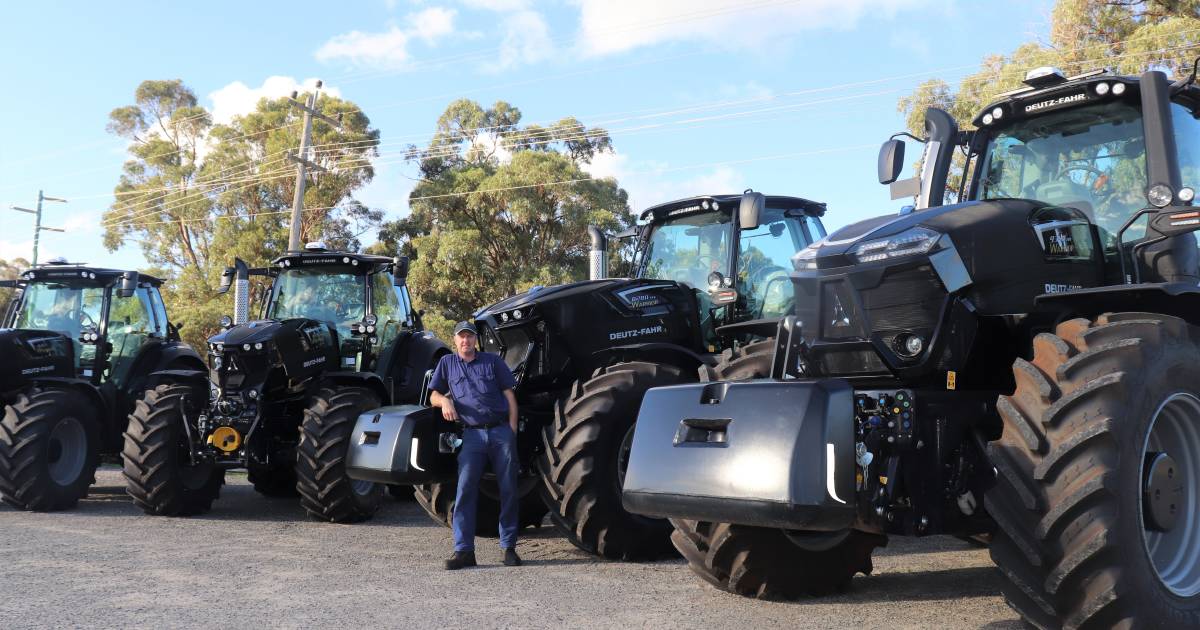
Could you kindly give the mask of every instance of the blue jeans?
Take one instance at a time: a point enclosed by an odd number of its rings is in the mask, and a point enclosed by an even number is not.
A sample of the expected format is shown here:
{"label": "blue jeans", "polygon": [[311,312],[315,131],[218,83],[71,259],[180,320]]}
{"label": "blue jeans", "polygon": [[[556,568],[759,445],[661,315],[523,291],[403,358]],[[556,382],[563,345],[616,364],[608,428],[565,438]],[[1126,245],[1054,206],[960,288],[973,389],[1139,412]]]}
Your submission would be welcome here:
{"label": "blue jeans", "polygon": [[519,468],[516,435],[506,422],[498,426],[487,429],[464,428],[462,446],[457,458],[458,466],[458,484],[453,519],[455,551],[473,551],[480,479],[489,460],[499,485],[501,504],[499,519],[500,547],[505,548],[515,548],[518,529],[518,508],[517,483]]}

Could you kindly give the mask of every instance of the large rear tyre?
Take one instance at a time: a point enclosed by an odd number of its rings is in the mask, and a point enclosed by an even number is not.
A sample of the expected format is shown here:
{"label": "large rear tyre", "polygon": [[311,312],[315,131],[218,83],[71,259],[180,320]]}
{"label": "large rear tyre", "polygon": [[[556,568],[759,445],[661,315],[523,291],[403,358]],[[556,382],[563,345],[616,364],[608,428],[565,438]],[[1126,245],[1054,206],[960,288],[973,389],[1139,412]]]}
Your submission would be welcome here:
{"label": "large rear tyre", "polygon": [[224,470],[207,462],[192,464],[189,456],[190,448],[184,424],[186,417],[185,401],[194,389],[186,385],[164,384],[146,392],[136,404],[124,436],[123,467],[128,493],[135,504],[149,515],[184,516],[200,514],[209,511],[224,482]]}
{"label": "large rear tyre", "polygon": [[57,388],[36,389],[30,388],[18,394],[14,402],[4,408],[0,428],[0,495],[5,503],[20,509],[42,511],[70,509],[86,496],[99,461],[100,424],[95,410],[90,408],[80,393]]}
{"label": "large rear tyre", "polygon": [[[453,527],[453,513],[456,501],[457,480],[425,484],[413,487],[413,496],[417,502],[433,520],[447,527]],[[476,527],[475,535],[482,537],[496,537],[500,534],[498,524],[500,509],[500,504],[497,486],[493,480],[484,479],[481,483],[477,506]],[[520,529],[540,527],[548,511],[537,489],[537,484],[522,483],[527,480],[521,480],[520,487],[522,492],[518,509]]]}
{"label": "large rear tyre", "polygon": [[550,510],[551,519],[578,548],[609,558],[631,560],[651,559],[669,553],[671,526],[665,519],[654,519],[630,513],[623,508],[620,495],[635,423],[643,397],[650,388],[684,383],[692,380],[675,366],[643,362],[629,362],[598,369],[589,380],[576,382],[568,399],[557,409],[556,418],[544,428],[543,449],[539,456],[543,497]]}
{"label": "large rear tyre", "polygon": [[821,544],[798,545],[784,530],[674,519],[672,542],[688,562],[690,568],[707,582],[720,589],[744,596],[767,599],[795,599],[805,595],[824,595],[845,590],[856,573],[870,574],[873,568],[871,558],[873,548],[886,544],[886,537],[853,530],[839,534],[822,535]]}
{"label": "large rear tyre", "polygon": [[345,467],[350,437],[358,417],[361,413],[380,406],[379,397],[368,389],[361,387],[337,387],[331,384],[323,384],[304,412],[295,471],[302,506],[311,517],[317,520],[341,523],[359,522],[371,518],[380,506],[384,490],[383,484],[352,479],[347,474]]}
{"label": "large rear tyre", "polygon": [[1002,588],[1006,601],[1029,623],[1043,628],[1200,627],[1200,442],[1200,330],[1178,318],[1148,313],[1116,313],[1061,323],[1054,333],[1035,337],[1033,360],[1015,362],[1016,391],[1000,398],[998,406],[1003,422],[1003,436],[988,447],[989,456],[998,473],[997,484],[985,495],[985,506],[998,525],[990,551],[1005,579]]}

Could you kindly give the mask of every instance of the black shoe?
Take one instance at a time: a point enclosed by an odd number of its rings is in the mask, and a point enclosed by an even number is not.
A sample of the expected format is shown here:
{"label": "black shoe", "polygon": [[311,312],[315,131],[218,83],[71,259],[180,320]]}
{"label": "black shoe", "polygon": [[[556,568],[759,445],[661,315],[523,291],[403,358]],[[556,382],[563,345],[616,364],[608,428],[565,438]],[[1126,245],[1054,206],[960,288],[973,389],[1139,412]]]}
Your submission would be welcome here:
{"label": "black shoe", "polygon": [[476,561],[474,551],[464,551],[462,552],[455,552],[453,556],[445,561],[445,568],[448,570],[456,570],[469,567],[476,567]]}
{"label": "black shoe", "polygon": [[508,548],[504,550],[503,564],[506,566],[521,566],[522,562],[520,558],[517,554],[514,548]]}

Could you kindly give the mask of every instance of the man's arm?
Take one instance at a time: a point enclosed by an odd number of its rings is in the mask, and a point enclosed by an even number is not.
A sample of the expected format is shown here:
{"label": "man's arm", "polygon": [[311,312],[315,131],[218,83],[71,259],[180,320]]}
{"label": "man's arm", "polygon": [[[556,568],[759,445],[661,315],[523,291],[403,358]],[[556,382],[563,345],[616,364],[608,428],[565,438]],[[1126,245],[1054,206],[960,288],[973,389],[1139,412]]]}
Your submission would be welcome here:
{"label": "man's arm", "polygon": [[446,374],[445,357],[436,366],[428,387],[431,392],[430,401],[432,405],[441,408],[444,420],[452,422],[460,420],[452,399],[448,396],[449,390]]}
{"label": "man's arm", "polygon": [[508,418],[510,426],[515,434],[518,427],[518,410],[516,397],[513,389],[509,388],[502,391],[508,403]]}

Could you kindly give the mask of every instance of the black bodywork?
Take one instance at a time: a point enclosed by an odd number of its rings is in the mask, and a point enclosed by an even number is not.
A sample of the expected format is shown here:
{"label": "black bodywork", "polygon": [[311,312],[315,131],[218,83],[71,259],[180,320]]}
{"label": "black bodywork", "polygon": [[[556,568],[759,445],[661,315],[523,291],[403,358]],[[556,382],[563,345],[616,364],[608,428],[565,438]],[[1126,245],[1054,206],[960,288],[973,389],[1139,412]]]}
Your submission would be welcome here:
{"label": "black bodywork", "polygon": [[[264,318],[228,327],[208,339],[210,371],[206,391],[199,392],[208,403],[189,429],[194,458],[226,467],[290,465],[298,439],[297,426],[311,399],[321,386],[355,385],[371,390],[385,406],[397,401],[417,401],[426,369],[449,349],[423,328],[418,311],[412,310],[403,281],[408,261],[378,256],[320,250],[291,252],[274,260],[270,268],[245,269],[244,264],[226,271],[235,283],[240,275],[265,277],[272,282],[262,308]],[[279,277],[290,269],[302,269],[319,276],[350,278],[352,307],[340,302],[328,315],[340,321],[349,316],[357,320],[340,330],[336,321],[286,316]],[[385,305],[375,303],[376,296],[393,290],[393,283],[403,297],[400,319],[390,320],[384,315]],[[222,428],[236,431],[236,440],[213,439],[214,432]],[[299,306],[305,308],[313,306],[310,299]]]}
{"label": "black bodywork", "polygon": [[[1154,311],[1200,322],[1195,214],[1188,191],[1181,192],[1170,102],[1195,111],[1200,90],[1189,84],[1168,85],[1163,74],[1151,71],[1139,79],[1096,74],[1046,88],[1026,90],[991,105],[974,121],[979,130],[961,133],[951,127],[940,140],[942,152],[964,148],[975,163],[966,202],[870,219],[846,227],[794,257],[795,316],[780,324],[771,381],[678,386],[648,391],[640,412],[623,497],[630,511],[656,516],[817,531],[854,529],[901,534],[975,534],[992,527],[981,500],[995,473],[985,445],[1000,436],[999,396],[1014,391],[1013,361],[1031,358],[1033,337],[1063,321],[1110,311]],[[1174,194],[1168,203],[1133,213],[1116,234],[1104,233],[1089,202],[1050,204],[1033,199],[983,198],[980,162],[994,132],[1048,112],[1111,101],[1135,105],[1144,117],[1146,187],[1165,183]],[[1143,236],[1125,239],[1124,230],[1150,214]],[[880,157],[881,181],[895,159],[890,153]]]}
{"label": "black bodywork", "polygon": [[[30,387],[53,387],[70,389],[87,398],[98,411],[102,424],[101,453],[108,456],[119,453],[127,416],[144,391],[162,383],[202,375],[206,367],[199,355],[180,340],[178,330],[168,321],[158,291],[163,281],[151,276],[134,272],[62,263],[49,263],[24,271],[17,280],[5,282],[17,290],[0,334],[0,403],[9,404],[18,393]],[[77,315],[69,330],[53,330],[48,326],[61,326],[47,317],[46,327],[18,328],[25,300],[36,285],[91,290],[101,301],[97,308],[98,318],[80,322]],[[111,309],[124,283],[153,304],[142,303],[155,331],[135,341],[136,346],[114,348],[114,343],[121,334]],[[116,343],[123,344],[128,340],[126,336]],[[114,379],[114,366],[120,374]],[[113,366],[118,358],[123,365]]]}
{"label": "black bodywork", "polygon": [[[483,350],[501,355],[517,377],[516,391],[522,418],[521,431],[538,431],[554,417],[554,405],[566,396],[575,382],[588,379],[597,368],[623,361],[639,360],[676,365],[692,373],[702,364],[712,363],[714,354],[737,343],[772,334],[778,318],[753,322],[735,272],[721,288],[699,288],[685,282],[647,277],[646,241],[655,227],[670,218],[721,212],[736,236],[739,229],[738,206],[742,195],[716,195],[684,199],[649,208],[639,215],[644,223],[628,235],[636,240],[630,278],[604,278],[548,287],[536,287],[486,307],[474,313]],[[809,243],[823,236],[818,219],[824,214],[825,205],[797,197],[765,196],[766,208],[781,209],[789,216],[810,218],[801,226]],[[540,448],[540,439],[521,439],[522,469],[531,471],[533,450]],[[738,270],[737,237],[729,251],[728,269]],[[719,291],[736,298],[720,305]]]}

